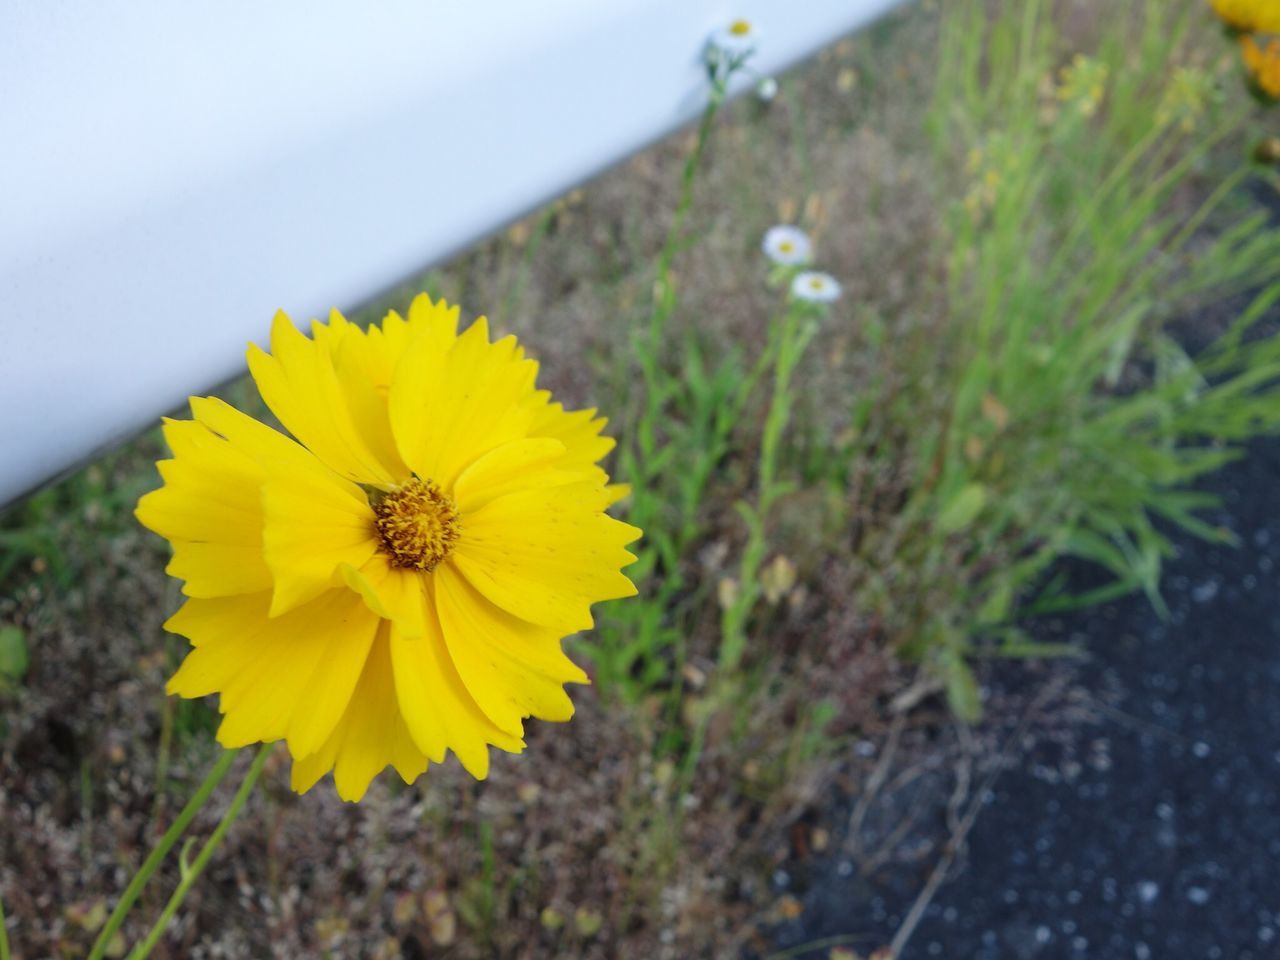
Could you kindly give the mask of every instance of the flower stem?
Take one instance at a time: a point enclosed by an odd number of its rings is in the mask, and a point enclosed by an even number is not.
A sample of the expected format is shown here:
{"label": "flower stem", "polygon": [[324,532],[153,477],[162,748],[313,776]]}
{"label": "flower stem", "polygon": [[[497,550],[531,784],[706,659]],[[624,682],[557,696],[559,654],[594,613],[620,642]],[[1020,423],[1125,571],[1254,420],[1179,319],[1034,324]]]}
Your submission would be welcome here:
{"label": "flower stem", "polygon": [[[683,495],[658,481],[674,472],[670,464],[672,456],[657,453],[662,448],[674,448],[676,460],[702,441],[696,439],[696,427],[683,421],[683,411],[672,411],[685,384],[682,375],[663,367],[670,354],[666,332],[679,300],[674,264],[693,244],[684,231],[693,206],[695,188],[715,122],[725,102],[730,81],[744,61],[737,57],[710,71],[710,90],[694,136],[694,143],[683,163],[676,206],[655,265],[651,303],[643,322],[637,324],[630,337],[643,385],[642,402],[628,404],[627,438],[619,453],[620,473],[633,490],[627,515],[640,528],[672,531],[661,545],[655,540],[642,540],[637,557],[645,603],[629,607],[607,626],[602,627],[596,657],[600,688],[614,688],[629,696],[633,690],[632,667],[641,659],[658,661],[657,650],[668,645],[677,647],[676,660],[682,661],[680,632],[668,626],[666,614],[683,585],[673,559],[684,554],[688,539],[697,535],[696,516],[703,481],[696,477],[685,484]],[[680,521],[668,520],[669,505],[679,498]],[[622,396],[633,397],[634,385],[628,383]],[[705,459],[706,448],[698,444],[694,450]]]}
{"label": "flower stem", "polygon": [[220,845],[232,823],[236,820],[248,797],[255,786],[274,744],[265,742],[259,749],[250,768],[226,812],[192,864],[185,863],[185,856],[180,855],[181,880],[146,939],[130,952],[128,960],[144,960],[156,946],[185,897],[203,871],[212,855]]}
{"label": "flower stem", "polygon": [[226,774],[238,751],[226,750],[195,793],[134,876],[96,940],[88,960],[102,960],[109,945],[122,924],[131,907],[156,869],[190,824],[209,796]]}
{"label": "flower stem", "polygon": [[744,652],[747,621],[760,595],[759,574],[767,547],[767,522],[771,508],[786,486],[777,480],[781,442],[789,422],[793,398],[791,386],[792,377],[817,327],[812,323],[813,308],[793,301],[779,322],[775,338],[776,348],[773,390],[762,434],[758,465],[756,503],[740,501],[737,506],[747,525],[748,537],[740,564],[737,594],[722,612],[721,644],[719,653],[720,667],[726,675],[737,669]]}
{"label": "flower stem", "polygon": [[642,371],[646,384],[646,414],[642,428],[652,429],[660,416],[666,393],[660,389],[660,366],[667,323],[675,309],[677,299],[672,277],[674,262],[682,247],[682,235],[685,222],[692,207],[695,180],[716,118],[724,102],[728,76],[715,79],[696,132],[694,147],[686,158],[682,172],[678,202],[657,261],[653,303],[645,330],[647,338],[639,352]]}
{"label": "flower stem", "polygon": [[0,902],[0,960],[10,960],[10,950],[7,933],[6,919],[4,913],[2,900]]}

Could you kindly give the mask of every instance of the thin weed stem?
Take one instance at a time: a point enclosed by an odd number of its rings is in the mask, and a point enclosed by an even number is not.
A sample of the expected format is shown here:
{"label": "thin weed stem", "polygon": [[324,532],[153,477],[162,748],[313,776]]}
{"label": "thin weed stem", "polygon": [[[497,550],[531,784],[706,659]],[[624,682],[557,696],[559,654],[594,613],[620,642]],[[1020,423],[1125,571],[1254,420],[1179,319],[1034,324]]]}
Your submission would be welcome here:
{"label": "thin weed stem", "polygon": [[220,845],[228,830],[239,814],[258,779],[274,744],[265,742],[260,747],[244,780],[241,784],[226,812],[192,864],[188,865],[185,860],[185,848],[180,858],[181,880],[147,937],[129,953],[128,960],[144,960],[156,946],[180,905],[203,871],[212,855]]}
{"label": "thin weed stem", "polygon": [[138,896],[161,862],[176,843],[226,774],[237,754],[238,750],[227,750],[221,755],[211,771],[133,877],[96,940],[89,955],[89,960],[101,960]]}
{"label": "thin weed stem", "polygon": [[801,301],[792,301],[777,326],[774,370],[773,389],[763,431],[757,471],[757,486],[755,503],[740,501],[736,508],[747,524],[748,538],[740,563],[737,594],[722,612],[721,625],[720,668],[725,674],[734,671],[741,662],[746,640],[746,622],[760,595],[759,574],[767,547],[767,523],[770,509],[786,488],[777,480],[782,437],[789,423],[793,400],[792,377],[816,329],[813,306]]}
{"label": "thin weed stem", "polygon": [[638,548],[637,576],[646,580],[643,600],[631,606],[602,631],[596,659],[601,688],[620,690],[627,699],[645,691],[669,666],[659,663],[658,651],[672,648],[681,661],[679,631],[670,625],[672,604],[685,586],[677,566],[701,528],[697,520],[714,461],[724,452],[734,420],[724,415],[724,368],[709,370],[692,349],[684,351],[684,368],[670,369],[669,324],[679,302],[674,263],[691,245],[685,234],[698,177],[714,125],[727,96],[730,80],[747,62],[743,57],[718,62],[710,71],[710,91],[681,174],[677,204],[656,262],[651,307],[631,340],[643,383],[643,398],[620,454],[620,472],[633,489],[629,513],[633,522],[652,533]]}
{"label": "thin weed stem", "polygon": [[7,925],[2,900],[0,900],[0,960],[10,960],[10,950],[7,932]]}

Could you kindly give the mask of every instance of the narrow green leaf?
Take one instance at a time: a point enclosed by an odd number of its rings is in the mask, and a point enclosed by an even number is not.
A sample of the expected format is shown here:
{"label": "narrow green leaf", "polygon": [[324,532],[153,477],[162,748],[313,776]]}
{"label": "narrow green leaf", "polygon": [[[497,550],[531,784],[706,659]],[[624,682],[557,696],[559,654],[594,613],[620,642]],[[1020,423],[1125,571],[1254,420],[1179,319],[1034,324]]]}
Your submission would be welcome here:
{"label": "narrow green leaf", "polygon": [[29,666],[29,658],[25,635],[21,628],[14,626],[0,627],[0,678],[16,684],[24,678]]}
{"label": "narrow green leaf", "polygon": [[962,721],[969,724],[975,723],[980,719],[982,711],[981,695],[975,678],[971,669],[962,657],[954,654],[947,654],[941,660],[948,703],[955,715]]}
{"label": "narrow green leaf", "polygon": [[987,490],[982,484],[974,482],[965,486],[952,496],[937,517],[937,528],[945,535],[957,533],[970,525],[977,517],[987,502]]}

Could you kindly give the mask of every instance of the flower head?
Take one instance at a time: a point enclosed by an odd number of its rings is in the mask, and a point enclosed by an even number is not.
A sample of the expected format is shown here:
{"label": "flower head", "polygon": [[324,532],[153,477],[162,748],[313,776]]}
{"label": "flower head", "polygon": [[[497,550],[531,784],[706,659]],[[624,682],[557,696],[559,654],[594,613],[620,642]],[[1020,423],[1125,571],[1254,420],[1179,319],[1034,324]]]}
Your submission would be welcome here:
{"label": "flower head", "polygon": [[812,248],[810,239],[804,231],[792,225],[783,224],[772,227],[765,233],[762,243],[762,250],[775,265],[794,266],[807,263],[811,256]]}
{"label": "flower head", "polygon": [[832,276],[826,273],[814,271],[805,271],[795,277],[791,286],[791,294],[796,298],[808,302],[826,304],[836,301],[842,295],[842,287]]}
{"label": "flower head", "polygon": [[757,98],[764,103],[772,102],[777,96],[779,89],[779,85],[777,81],[774,77],[762,77],[756,85],[755,91]]}
{"label": "flower head", "polygon": [[1270,99],[1280,99],[1280,39],[1270,39],[1263,47],[1253,36],[1241,36],[1240,41],[1244,63],[1252,84],[1259,93]]}
{"label": "flower head", "polygon": [[1176,124],[1183,133],[1191,133],[1217,95],[1213,76],[1201,68],[1184,66],[1176,68],[1165,89],[1156,113],[1156,120],[1159,125]]}
{"label": "flower head", "polygon": [[1060,72],[1058,84],[1055,91],[1056,98],[1062,103],[1075,108],[1081,116],[1090,117],[1096,112],[1105,92],[1108,70],[1106,64],[1078,53]]}
{"label": "flower head", "polygon": [[743,58],[756,50],[760,37],[760,32],[751,21],[744,19],[737,19],[712,34],[709,42],[711,50],[720,55],[730,58]]}
{"label": "flower head", "polygon": [[567,721],[574,711],[562,684],[588,680],[560,649],[563,635],[592,626],[591,603],[636,592],[620,570],[635,558],[623,548],[640,532],[603,512],[624,494],[596,464],[612,446],[593,410],[569,412],[534,385],[538,367],[510,337],[491,343],[483,317],[458,334],[458,310],[420,295],[405,320],[395,313],[365,332],[335,312],[307,338],[280,312],[273,325],[270,354],[251,346],[248,364],[263,398],[292,438],[213,398],[191,398],[192,420],[166,420],[163,431],[174,457],[158,464],[165,484],[139,501],[137,517],[173,544],[169,573],[184,580],[185,605],[165,625],[195,646],[166,688],[183,697],[221,694],[218,740],[227,747],[284,739],[293,758],[292,785],[304,792],[331,769],[342,798],[360,800],[373,777],[390,763],[409,782],[451,750],[476,778],[487,775],[489,746],[520,752],[525,717]]}
{"label": "flower head", "polygon": [[1243,32],[1262,32],[1273,33],[1280,32],[1280,0],[1209,0],[1216,14],[1229,28]]}

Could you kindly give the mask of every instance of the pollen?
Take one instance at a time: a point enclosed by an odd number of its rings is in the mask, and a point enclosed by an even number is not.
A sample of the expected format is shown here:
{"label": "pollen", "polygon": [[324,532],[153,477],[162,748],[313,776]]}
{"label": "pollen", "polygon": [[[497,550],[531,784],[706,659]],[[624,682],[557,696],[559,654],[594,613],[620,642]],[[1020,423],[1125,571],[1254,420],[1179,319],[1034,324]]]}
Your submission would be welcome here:
{"label": "pollen", "polygon": [[456,505],[434,482],[414,477],[397,489],[383,496],[374,505],[375,522],[384,552],[388,554],[394,566],[430,572],[447,557],[459,535],[459,518]]}
{"label": "pollen", "polygon": [[735,36],[741,37],[748,35],[752,32],[752,26],[750,22],[744,19],[738,19],[731,24],[728,31]]}

